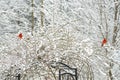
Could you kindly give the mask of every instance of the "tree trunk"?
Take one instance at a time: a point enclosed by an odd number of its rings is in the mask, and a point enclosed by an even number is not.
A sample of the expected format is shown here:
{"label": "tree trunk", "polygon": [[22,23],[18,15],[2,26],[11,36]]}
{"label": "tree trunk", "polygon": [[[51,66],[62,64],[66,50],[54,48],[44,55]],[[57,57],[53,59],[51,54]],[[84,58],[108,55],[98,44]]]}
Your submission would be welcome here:
{"label": "tree trunk", "polygon": [[114,47],[116,43],[116,41],[118,30],[117,22],[118,20],[118,8],[119,6],[117,2],[119,1],[117,0],[116,1],[114,0],[115,6],[114,21],[114,27],[113,32],[113,36],[112,43]]}
{"label": "tree trunk", "polygon": [[31,33],[33,36],[34,26],[34,8],[33,10],[34,6],[34,0],[32,0],[32,28],[31,26],[32,29]]}
{"label": "tree trunk", "polygon": [[[40,27],[41,25],[41,30],[43,30],[44,26],[44,14],[42,10],[41,12],[40,10],[41,19],[40,20],[41,24]],[[43,10],[44,6],[43,8],[44,3],[42,2],[45,0],[41,0],[41,9]]]}

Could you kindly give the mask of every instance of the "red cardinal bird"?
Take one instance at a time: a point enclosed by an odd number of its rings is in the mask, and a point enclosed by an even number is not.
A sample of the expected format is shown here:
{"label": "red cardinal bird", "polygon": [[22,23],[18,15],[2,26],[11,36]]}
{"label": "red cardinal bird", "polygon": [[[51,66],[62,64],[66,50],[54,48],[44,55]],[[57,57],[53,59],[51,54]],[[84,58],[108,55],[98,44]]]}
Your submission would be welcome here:
{"label": "red cardinal bird", "polygon": [[102,41],[102,45],[100,46],[102,46],[107,43],[107,39],[105,37]]}
{"label": "red cardinal bird", "polygon": [[22,39],[23,38],[23,34],[21,32],[18,36],[19,39]]}

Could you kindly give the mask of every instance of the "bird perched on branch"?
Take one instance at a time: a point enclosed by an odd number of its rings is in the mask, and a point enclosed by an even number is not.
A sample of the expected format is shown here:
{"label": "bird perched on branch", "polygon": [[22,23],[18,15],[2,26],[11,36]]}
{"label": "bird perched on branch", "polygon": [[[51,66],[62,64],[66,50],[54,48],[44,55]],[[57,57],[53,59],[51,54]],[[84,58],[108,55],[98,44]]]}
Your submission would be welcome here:
{"label": "bird perched on branch", "polygon": [[19,39],[22,39],[23,38],[23,34],[21,32],[18,36]]}
{"label": "bird perched on branch", "polygon": [[102,45],[100,46],[104,46],[107,42],[107,39],[105,37],[102,41]]}

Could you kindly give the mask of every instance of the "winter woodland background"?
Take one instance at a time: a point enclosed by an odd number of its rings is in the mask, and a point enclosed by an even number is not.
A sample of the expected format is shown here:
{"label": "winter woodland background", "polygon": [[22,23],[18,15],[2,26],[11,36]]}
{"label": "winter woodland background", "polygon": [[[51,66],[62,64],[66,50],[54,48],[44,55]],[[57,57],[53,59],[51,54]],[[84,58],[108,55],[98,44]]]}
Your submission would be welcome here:
{"label": "winter woodland background", "polygon": [[[120,0],[0,0],[0,80],[14,80],[13,76],[19,72],[22,76],[22,80],[58,80],[58,69],[54,69],[50,67],[50,63],[54,61],[66,63],[72,67],[76,67],[78,70],[78,80],[120,80]],[[107,38],[107,43],[102,48],[101,45],[103,38]],[[20,33],[24,34],[21,40],[16,36]]]}

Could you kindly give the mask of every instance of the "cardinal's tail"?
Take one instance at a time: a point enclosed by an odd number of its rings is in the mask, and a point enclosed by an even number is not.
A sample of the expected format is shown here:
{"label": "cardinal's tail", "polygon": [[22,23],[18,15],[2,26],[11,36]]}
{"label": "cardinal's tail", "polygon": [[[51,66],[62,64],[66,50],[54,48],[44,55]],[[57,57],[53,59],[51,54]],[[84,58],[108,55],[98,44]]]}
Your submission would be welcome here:
{"label": "cardinal's tail", "polygon": [[101,46],[103,47],[104,43],[103,45],[103,42]]}

